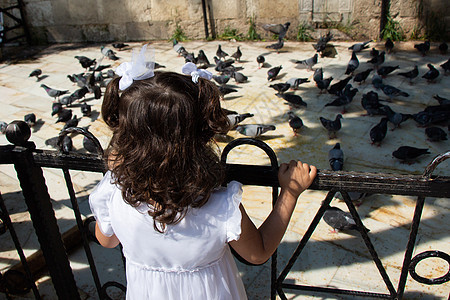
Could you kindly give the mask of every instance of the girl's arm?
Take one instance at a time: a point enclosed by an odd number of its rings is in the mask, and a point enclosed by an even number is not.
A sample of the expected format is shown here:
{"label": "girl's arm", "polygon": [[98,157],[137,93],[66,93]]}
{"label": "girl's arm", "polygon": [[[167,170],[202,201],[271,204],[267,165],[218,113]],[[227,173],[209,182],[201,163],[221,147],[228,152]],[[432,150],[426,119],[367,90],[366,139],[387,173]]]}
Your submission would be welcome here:
{"label": "girl's arm", "polygon": [[95,231],[95,235],[100,244],[104,247],[109,248],[113,248],[117,246],[120,242],[116,236],[117,235],[113,235],[109,237],[104,235],[99,228],[98,224],[96,222]]}
{"label": "girl's arm", "polygon": [[288,164],[281,164],[279,170],[278,177],[281,189],[279,196],[273,209],[261,226],[257,228],[248,216],[242,205],[239,206],[242,214],[241,229],[241,234],[239,240],[230,242],[230,246],[243,258],[249,262],[255,264],[261,264],[268,260],[280,243],[289,223],[292,214],[299,196],[313,181],[317,173],[316,167],[300,162],[292,161]]}

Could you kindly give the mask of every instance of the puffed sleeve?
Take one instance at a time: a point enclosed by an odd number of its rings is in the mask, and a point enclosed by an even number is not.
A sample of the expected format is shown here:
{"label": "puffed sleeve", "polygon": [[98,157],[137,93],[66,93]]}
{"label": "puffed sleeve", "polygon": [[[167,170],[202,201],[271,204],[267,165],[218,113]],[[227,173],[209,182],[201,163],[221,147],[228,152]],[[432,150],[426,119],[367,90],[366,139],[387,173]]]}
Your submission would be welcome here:
{"label": "puffed sleeve", "polygon": [[100,230],[105,236],[109,237],[113,235],[114,233],[111,223],[109,208],[110,203],[116,187],[115,185],[111,183],[111,173],[109,170],[98,184],[89,197],[89,202],[91,210],[96,220]]}
{"label": "puffed sleeve", "polygon": [[241,212],[239,208],[242,198],[242,184],[236,181],[232,181],[227,185],[228,196],[229,206],[228,204],[227,223],[227,242],[240,239],[241,231],[241,221],[242,217]]}

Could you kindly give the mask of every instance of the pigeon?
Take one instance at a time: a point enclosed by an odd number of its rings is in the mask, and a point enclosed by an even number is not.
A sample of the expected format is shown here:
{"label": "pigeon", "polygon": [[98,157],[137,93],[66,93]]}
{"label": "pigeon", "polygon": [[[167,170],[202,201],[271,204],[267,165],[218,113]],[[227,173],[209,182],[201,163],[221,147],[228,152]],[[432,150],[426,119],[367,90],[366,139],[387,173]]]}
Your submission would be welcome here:
{"label": "pigeon", "polygon": [[173,49],[177,52],[178,56],[181,56],[185,54],[186,53],[187,53],[186,49],[175,39],[174,38],[172,42],[173,46]]}
{"label": "pigeon", "polygon": [[434,82],[435,79],[439,76],[440,72],[431,64],[427,64],[427,65],[429,69],[430,70],[421,77],[427,79],[427,82]]}
{"label": "pigeon", "polygon": [[222,95],[224,96],[230,93],[237,92],[237,90],[227,86],[223,85],[221,85],[220,87],[219,85],[219,90]]}
{"label": "pigeon", "polygon": [[112,46],[120,51],[127,47],[129,47],[129,45],[128,44],[120,43],[112,43]]}
{"label": "pigeon", "polygon": [[63,138],[62,145],[62,150],[64,153],[68,153],[68,152],[72,151],[73,147],[73,143],[71,138],[67,135]]}
{"label": "pigeon", "polygon": [[248,77],[243,74],[239,72],[233,72],[231,75],[235,80],[236,83],[243,83],[247,81],[248,79]]}
{"label": "pigeon", "polygon": [[386,113],[387,112],[383,109],[385,105],[380,104],[379,101],[380,101],[376,92],[371,91],[366,94],[363,94],[361,101],[361,104],[363,108],[367,111],[367,115],[371,116],[376,115],[385,115]]}
{"label": "pigeon", "polygon": [[81,88],[73,92],[70,96],[71,97],[76,100],[78,100],[85,97],[85,96],[89,91],[87,87],[86,86]]}
{"label": "pigeon", "polygon": [[50,97],[56,98],[61,96],[62,95],[66,94],[70,91],[68,90],[59,90],[53,89],[44,84],[41,84],[40,87],[44,88],[47,93]]}
{"label": "pigeon", "polygon": [[389,97],[389,99],[393,99],[391,98],[399,96],[409,97],[409,94],[398,89],[394,87],[389,85],[381,84],[381,87],[380,87],[385,95]]}
{"label": "pigeon", "polygon": [[341,151],[340,143],[336,143],[334,147],[328,152],[328,158],[330,166],[333,171],[340,171],[343,169],[344,155],[342,149]]}
{"label": "pigeon", "polygon": [[113,60],[115,61],[119,59],[115,54],[115,52],[109,48],[104,46],[101,46],[101,52],[104,56],[110,58],[108,59]]}
{"label": "pigeon", "polygon": [[[327,224],[333,228],[333,232],[340,231],[352,230],[356,230],[357,226],[355,221],[350,213],[344,211],[337,207],[328,207],[325,211],[324,216],[323,214],[323,219]],[[370,229],[364,228],[367,233]]]}
{"label": "pigeon", "polygon": [[364,83],[372,70],[373,72],[373,69],[372,68],[368,68],[368,69],[362,72],[356,74],[353,79],[354,82],[358,82],[360,85],[363,81]]}
{"label": "pigeon", "polygon": [[371,41],[372,43],[372,40],[364,42],[358,43],[357,43],[349,47],[348,50],[353,50],[353,52],[359,52],[370,47],[368,45]]}
{"label": "pigeon", "polygon": [[430,42],[428,41],[423,42],[425,43],[415,44],[414,47],[423,55],[421,56],[425,56],[430,49]]}
{"label": "pigeon", "polygon": [[284,47],[284,40],[278,40],[277,43],[276,43],[266,46],[267,49],[273,49],[277,51],[277,54],[280,52],[278,51]]}
{"label": "pigeon", "polygon": [[358,89],[352,89],[352,85],[348,84],[342,93],[338,94],[338,98],[337,98],[331,102],[325,104],[325,107],[332,106],[343,106],[343,110],[342,113],[346,113],[346,105],[347,105],[352,102],[352,101],[354,97],[358,91]]}
{"label": "pigeon", "polygon": [[194,54],[195,53],[191,53],[185,52],[187,53],[182,53],[182,55],[185,59],[185,63],[191,62],[195,64],[197,63],[197,60]]}
{"label": "pigeon", "polygon": [[317,52],[322,53],[326,48],[327,44],[333,37],[333,36],[329,30],[325,36],[321,36],[316,44],[313,45],[314,48]]}
{"label": "pigeon", "polygon": [[308,78],[292,78],[285,82],[290,85],[290,89],[295,90],[297,90],[301,84],[309,82]]}
{"label": "pigeon", "polygon": [[77,127],[77,126],[79,122],[78,117],[77,119],[77,115],[74,115],[72,119],[68,120],[62,129],[63,130],[68,129],[66,128],[76,127]]}
{"label": "pigeon", "polygon": [[258,69],[259,69],[263,66],[265,61],[265,57],[262,55],[258,55],[256,59],[258,64]]}
{"label": "pigeon", "polygon": [[384,66],[380,68],[377,70],[377,74],[381,76],[382,78],[386,78],[387,75],[391,73],[397,69],[399,69],[399,65],[395,66]]}
{"label": "pigeon", "polygon": [[283,40],[286,35],[287,32],[290,25],[290,22],[286,22],[285,24],[266,24],[262,26],[264,30],[265,30],[278,35],[278,40],[281,41]]}
{"label": "pigeon", "polygon": [[56,122],[56,123],[61,122],[65,122],[69,121],[72,117],[72,110],[70,109],[62,109],[58,114],[58,118]]}
{"label": "pigeon", "polygon": [[381,142],[385,137],[387,133],[387,126],[388,118],[384,117],[383,117],[378,124],[371,128],[369,135],[373,145],[375,144],[379,146],[381,145]]}
{"label": "pigeon", "polygon": [[229,81],[230,77],[231,76],[225,75],[213,75],[213,78],[218,84],[223,85],[224,85]]}
{"label": "pigeon", "polygon": [[322,52],[320,52],[320,57],[322,58],[324,57],[335,58],[337,55],[338,54],[335,46],[330,44],[327,44]]}
{"label": "pigeon", "polygon": [[302,120],[301,119],[301,118],[296,115],[291,111],[289,111],[287,112],[289,119],[289,125],[292,129],[294,133],[294,136],[296,136],[299,131],[303,126],[304,125]]}
{"label": "pigeon", "polygon": [[448,50],[448,46],[446,42],[442,42],[439,46],[440,47],[438,47],[441,54],[444,55],[446,54]]}
{"label": "pigeon", "polygon": [[61,103],[57,102],[53,102],[52,105],[52,109],[51,116],[55,116],[54,115],[59,113],[63,108]]}
{"label": "pigeon", "polygon": [[[94,69],[92,65],[89,69],[89,71],[93,71],[100,72],[106,69],[111,67],[110,63],[109,65],[99,65],[96,67]],[[102,74],[97,75],[99,76]],[[156,66],[155,67],[156,69]]]}
{"label": "pigeon", "polygon": [[330,87],[328,90],[329,93],[332,94],[338,95],[338,93],[339,93],[345,88],[348,83],[352,78],[352,76],[348,76],[348,77],[330,86]]}
{"label": "pigeon", "polygon": [[417,77],[418,75],[419,74],[417,64],[411,71],[398,73],[398,75],[402,76],[409,79],[410,84],[411,84],[413,79]]}
{"label": "pigeon", "polygon": [[438,127],[430,127],[425,129],[425,133],[429,140],[435,142],[445,140],[447,140],[447,135],[444,130]]}
{"label": "pigeon", "polygon": [[220,44],[219,43],[218,48],[216,52],[216,56],[220,59],[223,59],[221,58],[225,59],[226,56],[229,56],[228,53],[224,52],[222,49]]}
{"label": "pigeon", "polygon": [[197,58],[197,64],[202,64],[208,66],[210,65],[210,63],[204,51],[203,50],[199,50],[199,52]]}
{"label": "pigeon", "polygon": [[225,60],[223,61],[218,58],[219,57],[214,56],[214,60],[216,64],[215,70],[222,73],[228,70],[233,71],[235,71],[235,67],[231,65],[234,63],[234,60],[232,59]]}
{"label": "pigeon", "polygon": [[444,70],[444,73],[447,73],[447,71],[450,71],[450,58],[447,60],[448,61],[440,65]]}
{"label": "pigeon", "polygon": [[335,119],[334,121],[326,119],[327,118],[320,117],[320,120],[324,128],[328,131],[329,139],[335,138],[336,136],[337,130],[338,132],[341,128],[341,119],[343,118],[341,114],[338,114]]}
{"label": "pigeon", "polygon": [[33,127],[36,123],[36,115],[33,113],[29,113],[31,114],[28,114],[24,116],[24,120],[28,125],[29,127]]}
{"label": "pigeon", "polygon": [[346,75],[353,74],[353,72],[357,69],[359,65],[359,61],[356,55],[356,52],[354,51],[353,50],[351,58],[347,66],[346,72],[345,73]]}
{"label": "pigeon", "polygon": [[448,122],[450,118],[450,112],[446,111],[437,111],[433,112],[427,111],[422,111],[420,112],[412,115],[414,120],[418,123],[418,126],[420,126],[424,127],[433,124],[439,124],[444,122]]}
{"label": "pigeon", "polygon": [[446,105],[450,104],[450,100],[439,96],[440,95],[435,94],[437,95],[433,95],[433,98],[437,100],[438,101],[440,105]]}
{"label": "pigeon", "polygon": [[242,114],[235,113],[231,114],[227,114],[227,116],[230,122],[230,127],[232,128],[236,126],[239,123],[245,120],[246,119],[254,116],[254,114],[248,113]]}
{"label": "pigeon", "polygon": [[83,116],[89,117],[91,114],[91,105],[86,104],[88,103],[83,102],[81,105],[81,112]]}
{"label": "pigeon", "polygon": [[426,154],[430,154],[431,153],[427,149],[411,147],[412,146],[401,146],[391,154],[393,155],[393,156],[403,162],[407,162],[412,163],[412,160],[422,155]]}
{"label": "pigeon", "polygon": [[6,122],[2,121],[0,121],[0,131],[3,135],[4,133],[5,135],[6,129],[8,125]]}
{"label": "pigeon", "polygon": [[325,90],[326,92],[330,84],[333,79],[333,77],[330,77],[323,80],[317,80],[316,83],[317,87],[320,89],[320,93],[318,94],[322,94]]}
{"label": "pigeon", "polygon": [[60,99],[59,102],[60,103],[63,105],[67,106],[67,107],[72,105],[72,103],[78,99],[75,98],[71,95],[67,96],[66,96]]}
{"label": "pigeon", "polygon": [[374,57],[368,61],[366,62],[373,64],[376,69],[378,69],[378,66],[385,62],[385,51],[382,51],[378,56]]}
{"label": "pigeon", "polygon": [[393,41],[389,38],[387,38],[385,44],[385,48],[386,52],[390,54],[392,51],[394,47],[394,45]]}
{"label": "pigeon", "polygon": [[84,136],[83,139],[83,145],[84,149],[85,149],[90,153],[91,153],[95,154],[99,152],[99,151],[96,146],[94,142],[86,136]]}
{"label": "pigeon", "polygon": [[382,86],[383,85],[381,76],[380,76],[376,74],[376,75],[373,76],[372,80],[372,84],[376,89],[380,89]]}
{"label": "pigeon", "polygon": [[76,56],[73,58],[76,58],[84,69],[87,69],[92,66],[96,64],[96,59],[91,59],[85,56]]}
{"label": "pigeon", "polygon": [[320,68],[318,68],[314,71],[313,80],[316,82],[320,80],[323,80],[323,71],[322,67]]}
{"label": "pigeon", "polygon": [[33,77],[35,76],[37,81],[39,81],[39,77],[42,73],[42,70],[40,69],[36,69],[32,71],[29,75],[29,77]]}
{"label": "pigeon", "polygon": [[267,75],[268,73],[268,81],[272,81],[275,80],[279,73],[282,68],[281,64],[279,67],[274,67],[268,70]]}
{"label": "pigeon", "polygon": [[238,125],[235,130],[244,135],[252,137],[256,137],[261,135],[269,131],[274,130],[277,128],[273,125],[255,124],[248,124],[244,125]]}
{"label": "pigeon", "polygon": [[301,96],[292,94],[286,94],[276,93],[275,95],[280,98],[285,99],[283,100],[287,101],[290,106],[295,108],[306,107],[307,105],[307,103],[302,100]]}
{"label": "pigeon", "polygon": [[377,57],[379,55],[379,51],[377,49],[373,48],[372,49],[370,52],[370,56],[373,57]]}
{"label": "pigeon", "polygon": [[289,83],[276,83],[268,86],[274,89],[279,93],[282,94],[288,90],[291,86]]}
{"label": "pigeon", "polygon": [[294,61],[296,65],[295,67],[299,69],[305,68],[309,71],[312,71],[312,67],[318,62],[318,57],[317,52],[313,57],[303,60]]}
{"label": "pigeon", "polygon": [[236,52],[231,55],[231,57],[233,57],[236,61],[240,62],[240,59],[242,55],[242,53],[239,46],[238,45]]}

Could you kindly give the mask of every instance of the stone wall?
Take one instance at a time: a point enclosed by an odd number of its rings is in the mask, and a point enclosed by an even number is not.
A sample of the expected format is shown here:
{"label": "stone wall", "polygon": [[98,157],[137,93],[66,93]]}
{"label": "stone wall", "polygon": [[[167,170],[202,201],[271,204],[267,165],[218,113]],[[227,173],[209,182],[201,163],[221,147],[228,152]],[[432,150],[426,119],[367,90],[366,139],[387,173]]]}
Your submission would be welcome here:
{"label": "stone wall", "polygon": [[[82,1],[64,0],[24,0],[29,28],[34,42],[38,43],[71,42],[101,42],[151,40],[169,39],[178,25],[190,39],[204,39],[205,35],[201,0],[135,0],[131,1],[121,0],[86,0]],[[220,35],[228,27],[246,35],[249,27],[248,19],[253,18],[256,23],[258,32],[262,37],[269,38],[273,35],[261,29],[261,24],[292,22],[287,38],[292,39],[296,37],[298,25],[305,23],[314,28],[342,28],[354,38],[361,39],[376,39],[379,35],[381,0],[285,0],[281,1],[265,0],[206,0],[210,10],[208,17],[213,17],[216,36]],[[450,22],[447,0],[391,0],[391,14],[402,26],[407,34],[425,22],[419,18],[421,7],[435,7],[443,15],[449,30]],[[16,1],[10,0],[0,0],[1,7],[5,7]],[[210,35],[212,27],[209,23]]]}

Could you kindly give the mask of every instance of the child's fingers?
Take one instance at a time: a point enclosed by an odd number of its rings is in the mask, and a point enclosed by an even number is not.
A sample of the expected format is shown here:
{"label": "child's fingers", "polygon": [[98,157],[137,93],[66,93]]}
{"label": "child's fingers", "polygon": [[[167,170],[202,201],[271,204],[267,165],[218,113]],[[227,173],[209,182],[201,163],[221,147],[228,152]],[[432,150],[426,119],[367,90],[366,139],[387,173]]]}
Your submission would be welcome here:
{"label": "child's fingers", "polygon": [[279,168],[279,173],[280,173],[282,174],[286,172],[289,166],[288,164],[284,163],[282,163]]}
{"label": "child's fingers", "polygon": [[317,168],[315,166],[311,165],[310,168],[310,174],[311,178],[315,178],[315,177],[317,174]]}

